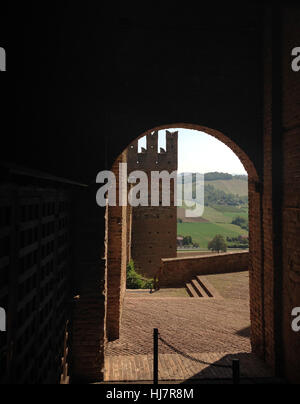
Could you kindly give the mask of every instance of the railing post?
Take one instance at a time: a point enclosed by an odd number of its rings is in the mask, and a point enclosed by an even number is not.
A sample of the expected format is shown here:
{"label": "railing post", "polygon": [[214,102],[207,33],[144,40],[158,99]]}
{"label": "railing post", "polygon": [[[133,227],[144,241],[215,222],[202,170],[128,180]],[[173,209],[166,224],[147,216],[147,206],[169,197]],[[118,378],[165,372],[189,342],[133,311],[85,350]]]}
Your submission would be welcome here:
{"label": "railing post", "polygon": [[158,330],[159,329],[155,328],[153,330],[153,384],[158,384]]}
{"label": "railing post", "polygon": [[232,370],[233,384],[240,384],[240,363],[239,359],[233,359],[232,362]]}

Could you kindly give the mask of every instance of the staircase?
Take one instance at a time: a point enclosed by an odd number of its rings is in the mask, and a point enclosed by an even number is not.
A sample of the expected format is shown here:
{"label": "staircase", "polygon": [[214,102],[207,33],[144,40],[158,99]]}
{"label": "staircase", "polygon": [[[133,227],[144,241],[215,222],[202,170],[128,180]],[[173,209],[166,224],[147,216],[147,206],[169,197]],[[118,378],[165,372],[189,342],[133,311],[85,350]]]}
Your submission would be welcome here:
{"label": "staircase", "polygon": [[190,297],[203,298],[222,298],[222,297],[219,293],[208,281],[204,276],[196,276],[189,282],[185,284],[186,290]]}

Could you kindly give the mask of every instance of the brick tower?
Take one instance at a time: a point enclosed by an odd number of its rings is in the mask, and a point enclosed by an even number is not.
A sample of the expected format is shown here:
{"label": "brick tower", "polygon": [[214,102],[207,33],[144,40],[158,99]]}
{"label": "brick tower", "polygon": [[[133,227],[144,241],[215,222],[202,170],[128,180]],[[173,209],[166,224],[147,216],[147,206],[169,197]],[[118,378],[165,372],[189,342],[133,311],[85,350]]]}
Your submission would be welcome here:
{"label": "brick tower", "polygon": [[[176,257],[177,217],[177,210],[173,203],[174,193],[173,181],[171,181],[171,189],[170,194],[171,206],[161,206],[161,193],[159,199],[159,206],[147,206],[132,207],[131,256],[135,263],[135,266],[138,272],[148,277],[153,277],[159,268],[161,258],[165,258]],[[128,174],[135,170],[139,170],[143,171],[147,174],[149,182],[149,202],[151,199],[151,171],[167,171],[171,173],[177,169],[178,163],[178,154],[177,150],[178,142],[178,132],[172,132],[166,131],[166,150],[161,148],[158,153],[158,132],[154,132],[147,134],[147,144],[146,149],[143,148],[141,153],[138,152],[138,140],[134,141],[128,148]]]}

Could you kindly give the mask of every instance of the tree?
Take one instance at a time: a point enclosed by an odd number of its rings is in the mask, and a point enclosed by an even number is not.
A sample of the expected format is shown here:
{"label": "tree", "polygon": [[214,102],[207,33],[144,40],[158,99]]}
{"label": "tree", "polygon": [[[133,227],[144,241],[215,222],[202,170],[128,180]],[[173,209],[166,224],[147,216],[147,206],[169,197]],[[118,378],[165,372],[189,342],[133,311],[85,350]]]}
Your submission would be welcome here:
{"label": "tree", "polygon": [[218,253],[221,251],[226,252],[227,250],[227,245],[225,240],[223,236],[219,234],[217,234],[208,244],[208,249],[213,251],[217,251]]}
{"label": "tree", "polygon": [[192,237],[190,236],[184,236],[183,239],[183,245],[191,245],[193,244]]}
{"label": "tree", "polygon": [[248,230],[249,226],[248,227],[248,222],[245,218],[238,216],[236,216],[232,221],[231,223],[241,227],[242,228],[246,230]]}

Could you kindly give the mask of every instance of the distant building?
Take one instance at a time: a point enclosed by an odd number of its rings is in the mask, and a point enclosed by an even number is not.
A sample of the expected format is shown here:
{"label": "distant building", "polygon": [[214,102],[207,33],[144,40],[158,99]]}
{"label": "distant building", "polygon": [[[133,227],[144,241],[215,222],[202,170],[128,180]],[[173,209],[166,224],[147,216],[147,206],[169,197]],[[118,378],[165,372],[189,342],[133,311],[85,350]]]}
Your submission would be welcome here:
{"label": "distant building", "polygon": [[177,247],[183,247],[183,237],[179,236],[177,238]]}

